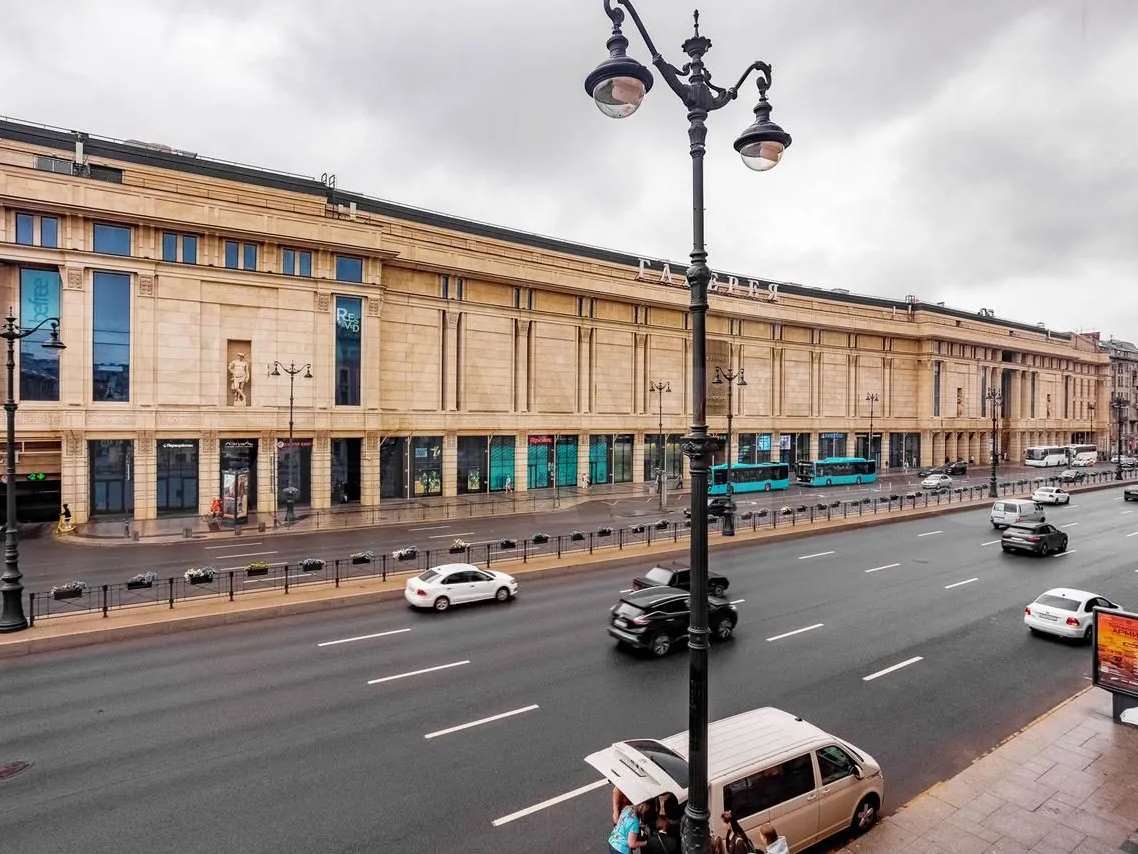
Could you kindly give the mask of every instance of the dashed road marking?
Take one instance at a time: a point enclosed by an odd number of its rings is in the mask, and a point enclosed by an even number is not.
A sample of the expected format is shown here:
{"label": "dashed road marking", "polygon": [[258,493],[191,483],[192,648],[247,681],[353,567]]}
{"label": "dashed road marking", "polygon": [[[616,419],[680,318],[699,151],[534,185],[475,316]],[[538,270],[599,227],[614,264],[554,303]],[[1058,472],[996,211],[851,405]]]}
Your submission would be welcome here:
{"label": "dashed road marking", "polygon": [[948,590],[954,588],[975,582],[979,580],[978,576],[969,579],[953,583],[945,586],[944,589]]}
{"label": "dashed road marking", "polygon": [[941,534],[943,534],[943,530],[935,530],[937,531],[932,531],[921,533],[916,536],[923,537]]}
{"label": "dashed road marking", "polygon": [[492,826],[499,827],[565,801],[569,800],[602,787],[609,785],[608,780],[602,779],[546,800],[534,805],[496,819],[491,822]]}
{"label": "dashed road marking", "polygon": [[452,668],[469,664],[470,660],[463,660],[445,664],[380,678],[368,680],[367,685],[373,685],[437,671]]}
{"label": "dashed road marking", "polygon": [[317,643],[317,647],[323,647],[330,646],[393,635],[410,632],[412,628],[403,628],[392,630],[365,635]]}
{"label": "dashed road marking", "polygon": [[426,734],[424,735],[424,739],[430,740],[440,736],[450,734],[482,725],[535,710],[540,707],[536,704],[532,704],[521,708],[509,711],[445,729]]}
{"label": "dashed road marking", "polygon": [[995,540],[984,542],[980,544],[982,547],[1002,542],[998,539],[996,540]]}
{"label": "dashed road marking", "polygon": [[871,674],[863,677],[863,681],[868,682],[894,672],[923,660],[922,656],[916,656]]}
{"label": "dashed road marking", "polygon": [[825,624],[818,623],[774,636],[766,638],[766,642],[770,642],[779,640],[806,632],[823,627]]}
{"label": "dashed road marking", "polygon": [[802,560],[816,558],[835,554],[834,550],[828,551],[806,555],[798,556],[797,560]]}
{"label": "dashed road marking", "polygon": [[901,565],[900,563],[893,563],[881,566],[880,566],[865,570],[865,573],[873,573],[884,570],[897,567]]}

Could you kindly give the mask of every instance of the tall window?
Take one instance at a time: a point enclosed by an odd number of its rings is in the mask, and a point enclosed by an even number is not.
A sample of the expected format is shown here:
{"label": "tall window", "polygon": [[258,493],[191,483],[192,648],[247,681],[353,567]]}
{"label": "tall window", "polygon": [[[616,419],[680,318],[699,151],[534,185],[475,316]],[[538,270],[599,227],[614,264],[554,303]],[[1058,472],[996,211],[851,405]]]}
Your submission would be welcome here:
{"label": "tall window", "polygon": [[[46,349],[41,345],[50,338],[50,324],[20,342],[20,361],[19,392],[22,400],[59,401],[59,350]],[[30,329],[48,317],[59,317],[61,280],[58,271],[22,268],[20,272],[20,325]]]}
{"label": "tall window", "polygon": [[361,283],[363,280],[363,259],[358,257],[337,255],[335,259],[335,276],[337,281]]}
{"label": "tall window", "polygon": [[942,364],[939,360],[933,363],[933,416],[941,416],[941,384]]}
{"label": "tall window", "polygon": [[281,272],[285,275],[307,277],[312,277],[312,251],[282,247],[282,257]]}
{"label": "tall window", "polygon": [[93,276],[93,400],[98,401],[129,401],[130,341],[130,278],[127,274],[95,272]]}
{"label": "tall window", "polygon": [[226,240],[224,244],[224,266],[231,269],[257,270],[258,245],[253,243],[242,243]]}
{"label": "tall window", "polygon": [[197,249],[198,239],[195,235],[164,232],[162,236],[162,256],[164,261],[191,264],[197,264]]}
{"label": "tall window", "polygon": [[32,214],[16,213],[16,243],[26,245],[33,245],[34,241],[34,217]]}
{"label": "tall window", "polygon": [[131,255],[131,228],[124,226],[96,223],[93,226],[93,250],[99,253],[126,256]]}
{"label": "tall window", "polygon": [[361,323],[362,299],[357,297],[337,296],[335,312],[336,320],[336,405],[349,405],[356,406],[360,405],[361,349]]}
{"label": "tall window", "polygon": [[59,217],[24,213],[16,213],[16,243],[24,245],[38,245],[49,248],[58,248],[59,224]]}

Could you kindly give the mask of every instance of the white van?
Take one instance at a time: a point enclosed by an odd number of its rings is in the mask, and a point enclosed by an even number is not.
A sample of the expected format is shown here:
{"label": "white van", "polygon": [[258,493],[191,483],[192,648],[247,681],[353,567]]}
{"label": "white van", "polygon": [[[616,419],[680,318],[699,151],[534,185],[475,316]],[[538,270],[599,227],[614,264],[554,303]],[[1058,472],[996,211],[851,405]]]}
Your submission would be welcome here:
{"label": "white van", "polygon": [[1045,516],[1041,505],[1030,499],[1001,499],[994,502],[990,514],[990,521],[994,528],[1000,529],[1023,522],[1045,522]]}
{"label": "white van", "polygon": [[[862,833],[875,823],[883,802],[883,776],[879,764],[865,752],[807,722],[784,711],[767,706],[709,724],[708,745],[709,805],[713,829],[723,837],[728,829],[720,815],[728,809],[753,841],[758,839],[758,827],[769,822],[787,841],[791,852],[798,852],[846,828]],[[641,739],[619,742],[584,759],[636,804],[670,793],[683,803],[687,800],[687,732],[663,740]]]}

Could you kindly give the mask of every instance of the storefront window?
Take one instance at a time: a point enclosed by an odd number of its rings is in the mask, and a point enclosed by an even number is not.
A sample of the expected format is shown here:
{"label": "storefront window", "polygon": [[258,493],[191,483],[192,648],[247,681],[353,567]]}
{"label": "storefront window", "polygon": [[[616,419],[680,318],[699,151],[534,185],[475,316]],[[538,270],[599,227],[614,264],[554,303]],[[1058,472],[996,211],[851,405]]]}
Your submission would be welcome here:
{"label": "storefront window", "polygon": [[755,462],[755,440],[756,434],[752,433],[740,433],[736,435],[737,451],[737,457],[736,461],[743,464],[749,464]]}
{"label": "storefront window", "polygon": [[603,484],[609,482],[610,466],[610,459],[612,444],[612,435],[591,435],[590,439],[589,454],[589,484]]}
{"label": "storefront window", "polygon": [[336,296],[336,324],[335,328],[336,342],[336,405],[360,405],[361,327],[362,299],[355,297]]}
{"label": "storefront window", "polygon": [[578,460],[578,437],[574,435],[562,435],[557,437],[555,445],[557,466],[557,487],[576,486],[578,482],[577,464]]}
{"label": "storefront window", "polygon": [[488,491],[488,471],[489,436],[463,436],[457,438],[457,494],[470,494]]}
{"label": "storefront window", "polygon": [[490,491],[495,492],[505,491],[508,486],[511,491],[517,487],[514,482],[515,464],[515,438],[511,436],[495,436],[491,438],[490,451],[490,470],[489,475]]}
{"label": "storefront window", "polygon": [[133,442],[129,440],[91,440],[89,444],[91,516],[132,515],[134,506],[133,483]]}
{"label": "storefront window", "polygon": [[398,499],[407,497],[406,480],[406,467],[407,439],[403,437],[386,437],[380,441],[380,498]]}
{"label": "storefront window", "polygon": [[333,504],[359,503],[360,499],[361,450],[362,440],[358,438],[344,438],[331,440],[331,484],[332,488],[331,499]]}
{"label": "storefront window", "polygon": [[712,453],[712,465],[725,464],[727,459],[727,433],[709,433],[709,436],[714,439],[716,444]]}
{"label": "storefront window", "polygon": [[248,474],[247,506],[249,510],[256,509],[258,440],[253,438],[221,439],[219,456],[220,468],[217,497],[222,496],[225,472],[247,470]]}
{"label": "storefront window", "polygon": [[811,434],[806,432],[799,433],[780,433],[780,462],[788,463],[792,468],[798,461],[805,461],[810,459],[810,442]]}
{"label": "storefront window", "polygon": [[290,487],[298,490],[294,503],[297,507],[311,505],[311,472],[312,438],[293,438],[290,444],[288,439],[277,440],[277,499],[280,506],[285,504],[286,499],[284,490]]}
{"label": "storefront window", "polygon": [[834,457],[843,457],[847,456],[847,447],[846,434],[843,432],[825,432],[819,434],[819,459],[824,459]]}
{"label": "storefront window", "polygon": [[918,467],[921,459],[921,436],[919,432],[902,433],[892,432],[889,436],[889,451],[888,464],[890,468]]}
{"label": "storefront window", "polygon": [[873,448],[871,453],[869,445],[869,433],[857,433],[855,440],[855,456],[867,459],[873,459],[880,462],[881,456],[881,449],[882,435],[875,431],[873,437]]}
{"label": "storefront window", "polygon": [[[46,348],[42,345],[50,339],[51,325],[46,323],[41,329],[20,341],[19,393],[22,400],[59,401],[59,350]],[[57,270],[48,270],[21,268],[20,273],[20,326],[31,328],[51,317],[60,317],[60,276]]]}
{"label": "storefront window", "polygon": [[628,483],[633,481],[633,456],[634,438],[632,434],[619,434],[614,436],[612,458],[612,483]]}
{"label": "storefront window", "polygon": [[682,463],[681,434],[666,434],[666,442],[661,456],[661,443],[659,434],[645,434],[644,461],[644,480],[649,482],[655,480],[657,470],[662,463],[668,477],[680,477]]}
{"label": "storefront window", "polygon": [[552,487],[553,455],[553,443],[554,437],[550,435],[530,435],[528,439],[528,457],[527,461],[528,471],[527,485],[529,490]]}
{"label": "storefront window", "polygon": [[437,496],[442,495],[442,436],[420,436],[410,438],[410,457],[411,479],[414,497]]}
{"label": "storefront window", "polygon": [[191,439],[158,440],[157,447],[157,510],[159,514],[194,513],[198,507],[198,441]]}

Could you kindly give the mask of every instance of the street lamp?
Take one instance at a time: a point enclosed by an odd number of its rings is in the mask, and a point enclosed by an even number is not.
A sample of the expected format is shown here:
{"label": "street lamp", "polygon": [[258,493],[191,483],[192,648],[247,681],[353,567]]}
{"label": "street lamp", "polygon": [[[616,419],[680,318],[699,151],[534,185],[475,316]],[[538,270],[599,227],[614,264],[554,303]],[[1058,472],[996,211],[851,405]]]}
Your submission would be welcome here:
{"label": "street lamp", "polygon": [[737,385],[744,388],[747,384],[744,377],[744,368],[737,372],[717,366],[713,384],[727,384],[727,437],[726,460],[726,490],[728,498],[728,505],[722,517],[721,535],[726,536],[734,536],[734,512],[732,472],[732,451],[733,388]]}
{"label": "street lamp", "polygon": [[874,460],[875,464],[875,470],[879,461],[874,451],[873,441],[874,433],[873,429],[874,407],[876,403],[880,400],[879,394],[875,392],[867,392],[865,399],[869,404],[870,408],[870,420],[868,442],[868,452],[867,456]]}
{"label": "street lamp", "polygon": [[11,306],[0,334],[7,342],[7,395],[5,403],[7,428],[6,443],[6,512],[4,542],[4,568],[0,576],[0,596],[2,600],[0,611],[0,633],[20,631],[29,627],[23,610],[22,591],[22,577],[18,565],[18,529],[16,516],[15,415],[18,405],[14,396],[15,342],[35,333],[47,324],[51,326],[50,338],[40,345],[47,349],[59,351],[66,348],[59,336],[59,317],[49,317],[42,320],[34,327],[22,328],[14,315],[14,310]]}
{"label": "street lamp", "polygon": [[[287,367],[275,359],[268,367],[267,375],[271,377],[279,377],[283,372],[289,376],[290,384],[288,433],[288,448],[291,456],[293,444],[294,416],[294,386],[296,376],[303,373],[304,379],[312,379],[311,364],[307,363],[299,367],[292,361]],[[286,506],[285,523],[289,524],[295,521],[295,513],[294,509],[296,493],[292,483],[292,460],[290,459],[288,470],[288,482],[285,490]]]}
{"label": "street lamp", "polygon": [[709,814],[707,796],[708,665],[707,532],[707,484],[710,448],[706,422],[706,319],[710,273],[704,239],[704,161],[707,130],[705,122],[710,112],[723,108],[737,97],[739,88],[753,72],[757,72],[758,103],[754,121],[733,144],[749,168],[764,172],[778,163],[792,138],[769,118],[770,107],[766,94],[771,84],[771,65],[753,61],[732,88],[726,89],[712,83],[703,59],[712,42],[699,34],[698,11],[694,17],[694,34],[681,45],[689,60],[680,70],[665,60],[656,48],[630,0],[603,0],[603,7],[613,26],[607,45],[611,56],[586,77],[585,88],[603,114],[618,119],[634,113],[654,81],[651,72],[625,53],[628,43],[621,30],[626,8],[643,39],[656,68],[687,109],[689,150],[692,161],[693,246],[686,275],[690,294],[689,307],[692,329],[692,383],[693,419],[690,432],[685,438],[684,453],[690,458],[692,480],[690,557],[692,580],[690,593],[689,656],[688,802],[685,811],[683,850],[688,854],[704,854],[708,851]]}
{"label": "street lamp", "polygon": [[649,392],[658,395],[658,439],[656,476],[659,507],[662,512],[665,508],[664,486],[666,477],[664,470],[666,462],[665,453],[665,439],[663,429],[662,394],[671,392],[670,381],[664,380],[650,381]]}
{"label": "street lamp", "polygon": [[985,396],[991,410],[992,418],[991,441],[991,471],[989,485],[989,498],[998,498],[997,477],[998,450],[997,445],[997,425],[998,409],[1002,404],[1002,395],[1000,391],[992,387],[986,391]]}
{"label": "street lamp", "polygon": [[1089,444],[1093,441],[1091,437],[1094,435],[1094,414],[1096,407],[1095,403],[1092,401],[1088,401],[1087,405],[1088,429],[1086,436],[1086,443]]}
{"label": "street lamp", "polygon": [[1110,404],[1116,415],[1117,437],[1117,451],[1115,481],[1123,480],[1122,451],[1123,420],[1125,411],[1129,405],[1129,400],[1116,392],[1112,397]]}

